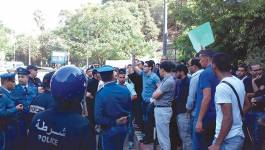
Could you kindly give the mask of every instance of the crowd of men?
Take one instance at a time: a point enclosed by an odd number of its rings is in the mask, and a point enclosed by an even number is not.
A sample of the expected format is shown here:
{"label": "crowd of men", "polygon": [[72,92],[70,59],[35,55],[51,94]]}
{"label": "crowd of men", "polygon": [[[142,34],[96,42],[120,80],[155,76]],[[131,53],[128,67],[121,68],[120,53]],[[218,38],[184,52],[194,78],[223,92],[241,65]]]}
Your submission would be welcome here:
{"label": "crowd of men", "polygon": [[[157,139],[161,149],[165,150],[176,149],[178,146],[185,150],[224,149],[264,149],[264,127],[265,105],[264,101],[265,89],[265,78],[260,64],[256,63],[246,65],[241,63],[236,70],[232,66],[231,58],[225,54],[215,52],[210,50],[206,50],[199,53],[186,64],[176,64],[163,58],[159,64],[155,64],[152,60],[144,62],[137,60],[123,69],[114,69],[114,81],[121,85],[125,86],[130,91],[132,102],[133,129],[143,131],[143,139],[139,140],[144,144],[156,143],[154,136],[154,126],[157,134]],[[129,130],[129,148],[133,148],[131,130]],[[126,77],[128,82],[123,82]]]}
{"label": "crowd of men", "polygon": [[[265,80],[261,64],[256,63],[247,65],[241,63],[235,71],[232,67],[229,55],[209,50],[203,50],[187,63],[174,63],[163,57],[158,65],[153,60],[145,61],[135,60],[124,68],[114,68],[110,66],[91,66],[84,72],[73,66],[65,66],[55,72],[51,72],[45,75],[42,82],[36,77],[38,68],[30,65],[26,68],[17,68],[16,74],[8,73],[0,75],[1,80],[0,97],[0,136],[1,150],[33,150],[37,149],[44,150],[91,150],[97,149],[108,150],[122,150],[126,136],[128,136],[128,150],[136,147],[134,140],[135,131],[142,133],[138,142],[145,144],[159,144],[161,150],[175,150],[179,148],[183,150],[237,150],[246,149],[260,150],[265,149]],[[15,85],[15,75],[17,75],[19,84]]]}

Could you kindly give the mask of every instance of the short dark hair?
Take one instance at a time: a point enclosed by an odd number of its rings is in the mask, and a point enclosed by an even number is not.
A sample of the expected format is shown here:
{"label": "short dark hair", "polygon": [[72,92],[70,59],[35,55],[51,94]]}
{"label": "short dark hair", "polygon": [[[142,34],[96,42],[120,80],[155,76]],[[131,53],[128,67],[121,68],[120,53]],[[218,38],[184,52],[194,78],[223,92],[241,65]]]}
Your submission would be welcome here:
{"label": "short dark hair", "polygon": [[176,68],[177,64],[172,62],[171,65],[172,65],[171,70],[171,72],[176,72]]}
{"label": "short dark hair", "polygon": [[185,74],[186,76],[188,73],[188,69],[186,65],[182,64],[178,64],[176,67],[176,72],[181,71],[179,72],[183,71]]}
{"label": "short dark hair", "polygon": [[101,78],[103,82],[108,82],[113,80],[113,71],[107,71],[109,72],[100,73]]}
{"label": "short dark hair", "polygon": [[165,71],[169,73],[170,71],[171,73],[172,67],[173,67],[172,62],[168,61],[163,61],[160,65],[160,69],[164,69]]}
{"label": "short dark hair", "polygon": [[248,71],[248,66],[245,64],[242,64],[238,65],[238,68],[244,68],[245,71]]}
{"label": "short dark hair", "polygon": [[260,63],[251,63],[249,66],[249,67],[252,72],[252,66],[258,65],[262,66],[261,65]]}
{"label": "short dark hair", "polygon": [[98,74],[98,72],[95,68],[94,70],[93,68],[92,75],[94,75]]}
{"label": "short dark hair", "polygon": [[206,56],[207,57],[212,58],[215,53],[213,50],[209,49],[205,50],[201,50],[200,52],[200,55]]}
{"label": "short dark hair", "polygon": [[43,88],[47,90],[48,89],[50,88],[50,82],[52,77],[55,72],[53,71],[51,72],[50,72],[44,75],[42,85]]}
{"label": "short dark hair", "polygon": [[155,66],[155,62],[153,60],[149,60],[152,64],[153,68]]}
{"label": "short dark hair", "polygon": [[153,63],[150,61],[146,61],[145,63],[149,66],[147,67],[151,67],[153,70]]}
{"label": "short dark hair", "polygon": [[118,75],[121,74],[126,74],[126,70],[124,69],[119,69],[118,74]]}
{"label": "short dark hair", "polygon": [[223,72],[228,72],[230,71],[232,67],[231,64],[231,60],[229,56],[227,54],[223,53],[216,53],[213,57],[212,63],[215,64],[218,69]]}
{"label": "short dark hair", "polygon": [[196,66],[200,69],[202,68],[201,64],[200,63],[200,59],[196,57],[194,58],[192,58],[191,61],[191,66],[195,65]]}

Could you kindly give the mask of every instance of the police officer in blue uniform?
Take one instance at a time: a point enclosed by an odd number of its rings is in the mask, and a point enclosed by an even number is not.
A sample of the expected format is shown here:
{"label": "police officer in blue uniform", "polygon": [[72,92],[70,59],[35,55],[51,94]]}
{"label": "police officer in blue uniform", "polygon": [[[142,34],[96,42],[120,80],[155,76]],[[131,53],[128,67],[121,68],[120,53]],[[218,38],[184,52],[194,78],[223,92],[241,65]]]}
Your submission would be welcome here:
{"label": "police officer in blue uniform", "polygon": [[55,101],[54,107],[39,113],[34,116],[30,127],[29,136],[29,144],[28,150],[95,150],[95,145],[90,141],[91,135],[91,130],[88,119],[81,115],[81,102],[85,96],[87,81],[85,74],[78,68],[73,66],[65,66],[56,71],[51,80],[51,93]]}
{"label": "police officer in blue uniform", "polygon": [[41,80],[37,77],[38,69],[40,68],[37,68],[37,67],[33,65],[29,65],[27,68],[28,71],[30,72],[29,77],[29,84],[38,88],[38,86],[39,88],[42,84]]}
{"label": "police officer in blue uniform", "polygon": [[14,100],[16,105],[18,104],[22,104],[24,108],[22,112],[18,114],[19,119],[18,120],[18,134],[17,136],[19,143],[17,143],[17,145],[21,150],[25,149],[25,146],[27,134],[30,122],[31,122],[31,117],[29,111],[29,107],[33,99],[37,94],[37,88],[28,84],[29,78],[29,73],[30,73],[27,69],[20,67],[16,69],[19,85],[18,83],[12,91],[11,90],[11,95]]}
{"label": "police officer in blue uniform", "polygon": [[103,150],[122,150],[123,148],[125,138],[127,133],[129,120],[130,120],[130,116],[132,105],[131,98],[129,90],[125,87],[116,84],[114,80],[113,67],[109,66],[105,66],[98,68],[98,72],[99,72],[104,83],[104,87],[97,93],[95,101],[95,118],[96,124],[100,125],[102,130],[100,134],[101,146]]}
{"label": "police officer in blue uniform", "polygon": [[2,88],[1,86],[0,89],[0,133],[1,131],[0,138],[0,142],[1,140],[0,146],[0,150],[15,150],[16,140],[16,128],[17,114],[18,112],[23,110],[23,105],[19,104],[16,106],[10,95],[10,91],[14,88],[15,84],[15,74],[11,73],[0,74]]}
{"label": "police officer in blue uniform", "polygon": [[49,72],[51,73],[48,73],[44,76],[42,84],[42,89],[43,87],[44,92],[36,96],[33,100],[30,105],[30,113],[31,113],[33,117],[33,115],[38,113],[39,112],[46,110],[54,105],[54,100],[52,96],[51,97],[50,86],[50,81],[54,72]]}

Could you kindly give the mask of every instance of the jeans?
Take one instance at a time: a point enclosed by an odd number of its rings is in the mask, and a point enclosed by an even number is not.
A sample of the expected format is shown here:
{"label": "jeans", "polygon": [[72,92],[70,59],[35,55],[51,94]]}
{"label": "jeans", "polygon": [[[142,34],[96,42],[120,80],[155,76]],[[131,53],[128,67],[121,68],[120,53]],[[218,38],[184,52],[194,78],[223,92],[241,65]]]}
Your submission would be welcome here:
{"label": "jeans", "polygon": [[262,149],[261,144],[262,146],[262,127],[258,122],[259,118],[263,116],[264,114],[265,116],[265,112],[249,112],[246,117],[247,121],[246,120],[248,127],[249,127],[251,131],[250,131],[254,140],[254,143],[252,149],[256,150],[260,150]]}
{"label": "jeans", "polygon": [[177,115],[177,123],[180,137],[183,142],[182,143],[182,150],[191,150],[192,148],[191,129],[192,131],[191,124],[191,119],[186,113],[182,113]]}
{"label": "jeans", "polygon": [[133,120],[134,116],[133,112],[130,116],[128,126],[128,140],[129,142],[133,142],[134,140],[134,133]]}
{"label": "jeans", "polygon": [[[240,136],[236,136],[228,139],[225,139],[222,144],[220,150],[242,150],[244,143],[244,137]],[[215,141],[214,139],[213,144]]]}
{"label": "jeans", "polygon": [[204,120],[203,123],[203,127],[205,131],[204,131],[200,133],[196,132],[196,128],[197,120],[198,119],[194,118],[193,125],[192,142],[192,150],[208,150],[208,145],[209,147],[214,139],[215,131],[215,119],[208,120]]}
{"label": "jeans", "polygon": [[127,132],[127,125],[122,125],[124,126],[118,126],[112,127],[103,131],[100,135],[101,142],[101,146],[102,150],[123,150],[123,147]]}
{"label": "jeans", "polygon": [[162,150],[170,150],[171,148],[170,138],[169,131],[169,127],[172,114],[172,108],[170,107],[156,107],[154,110],[155,116],[155,120],[157,133],[158,141]]}
{"label": "jeans", "polygon": [[0,130],[0,150],[4,150],[5,148],[5,132]]}
{"label": "jeans", "polygon": [[153,131],[155,119],[154,118],[154,105],[149,102],[143,101],[143,113],[144,129],[145,139],[148,140],[153,140]]}

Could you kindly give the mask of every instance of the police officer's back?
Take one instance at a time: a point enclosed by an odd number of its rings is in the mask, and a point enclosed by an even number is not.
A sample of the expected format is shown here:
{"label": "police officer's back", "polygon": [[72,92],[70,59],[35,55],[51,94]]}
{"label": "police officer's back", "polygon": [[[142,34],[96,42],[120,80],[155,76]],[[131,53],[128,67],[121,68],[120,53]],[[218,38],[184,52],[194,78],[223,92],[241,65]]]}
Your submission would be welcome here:
{"label": "police officer's back", "polygon": [[31,126],[30,126],[28,150],[91,150],[95,150],[95,145],[90,141],[91,135],[91,129],[88,122],[87,118],[81,116],[80,111],[81,108],[80,103],[84,96],[86,88],[86,78],[83,72],[79,69],[75,67],[71,66],[65,66],[60,69],[56,72],[52,78],[51,83],[51,92],[53,97],[55,101],[55,106],[52,108],[37,114],[33,117]]}
{"label": "police officer's back", "polygon": [[101,133],[101,140],[102,145],[101,145],[104,150],[122,150],[127,131],[127,126],[129,118],[131,111],[131,99],[129,90],[125,87],[118,85],[114,82],[113,68],[110,66],[104,66],[98,69],[102,79],[105,84],[103,88],[97,93],[95,101],[95,120],[97,124],[101,125],[103,130]]}

